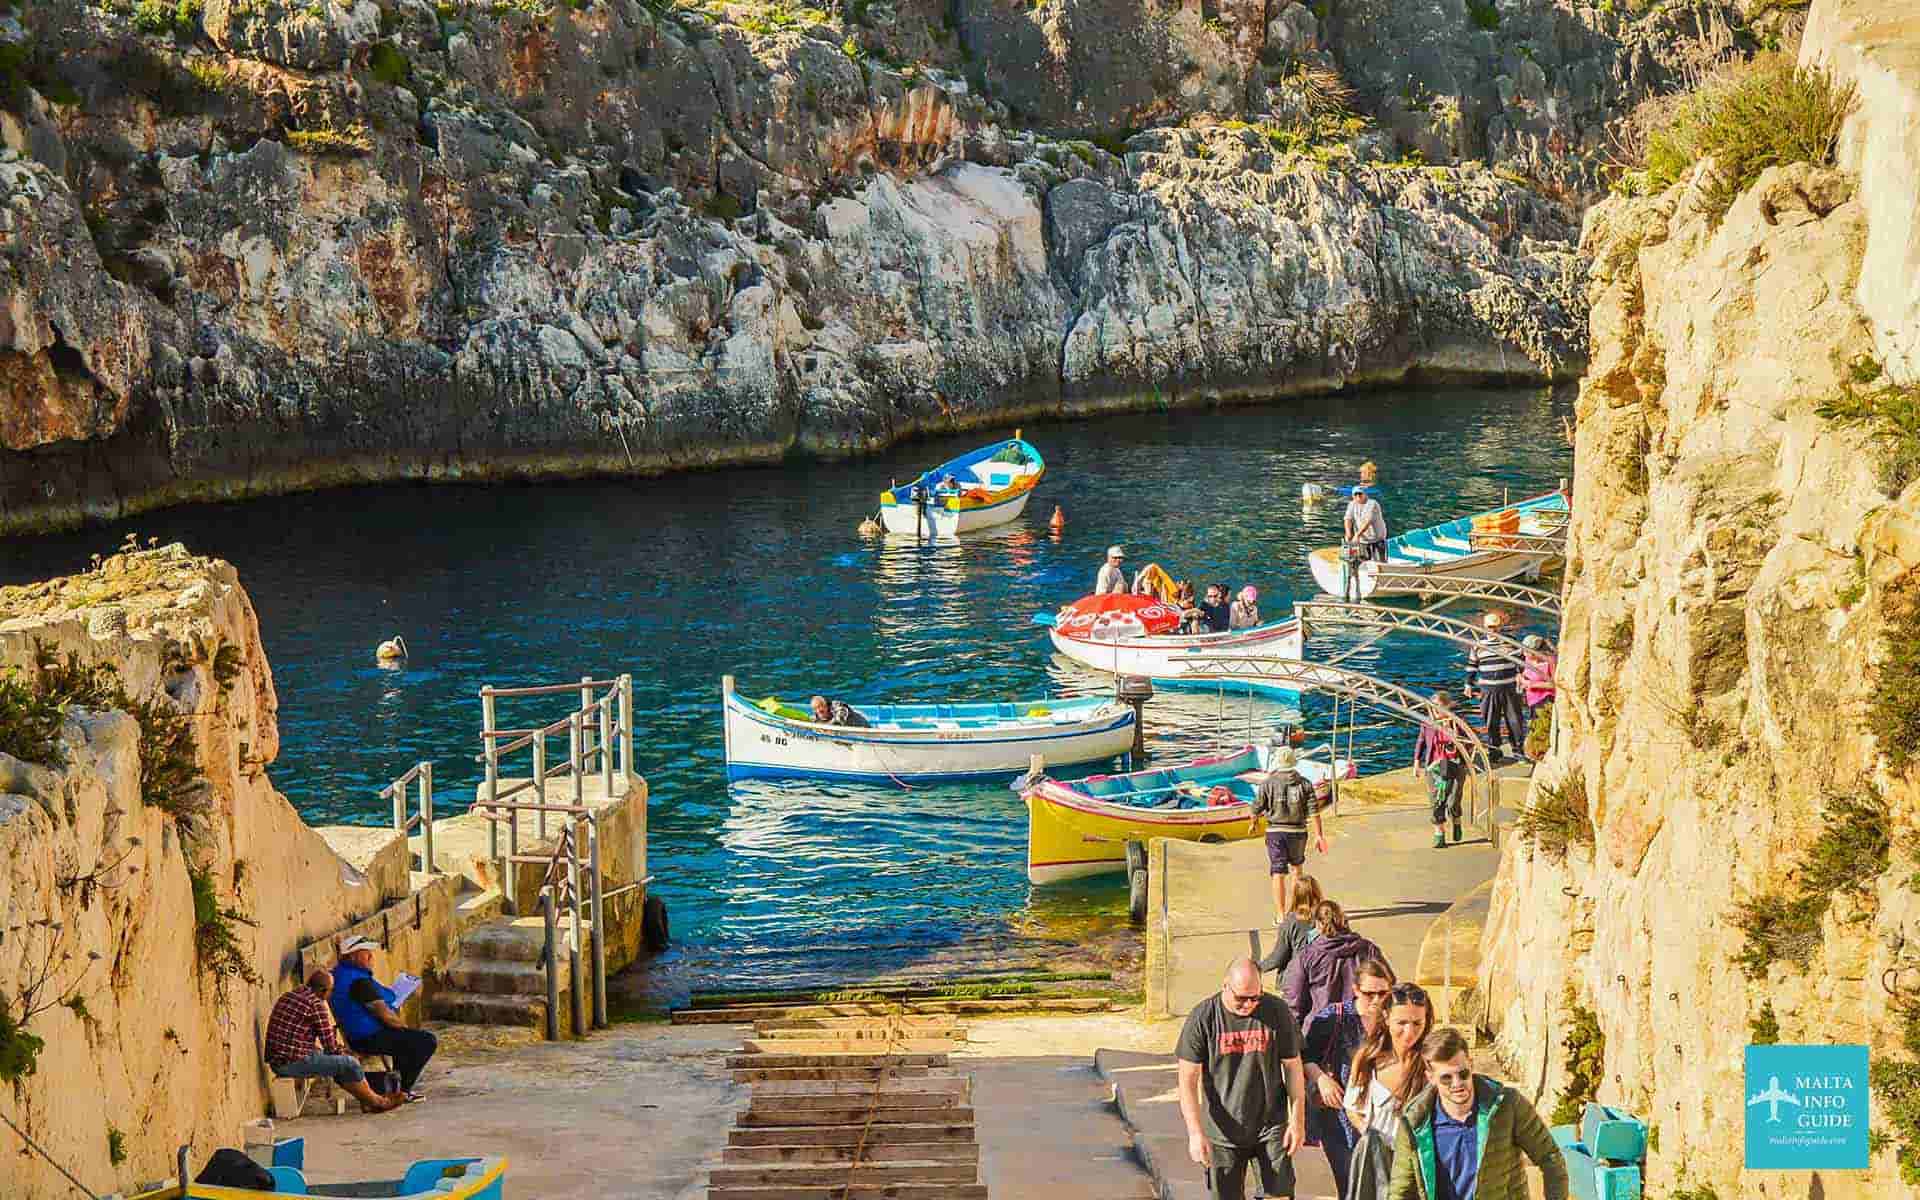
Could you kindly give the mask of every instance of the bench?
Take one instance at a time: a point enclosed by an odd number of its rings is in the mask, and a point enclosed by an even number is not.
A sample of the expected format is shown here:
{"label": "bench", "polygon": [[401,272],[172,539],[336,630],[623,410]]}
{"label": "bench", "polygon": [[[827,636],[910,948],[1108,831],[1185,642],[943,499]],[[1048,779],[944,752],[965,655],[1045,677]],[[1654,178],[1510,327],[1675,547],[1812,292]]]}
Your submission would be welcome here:
{"label": "bench", "polygon": [[[302,1116],[317,1090],[322,1101],[329,1102],[334,1116],[344,1115],[348,1098],[345,1092],[335,1086],[332,1080],[324,1078],[287,1078],[275,1074],[270,1066],[262,1065],[268,1077],[269,1115],[276,1120],[289,1120]],[[389,1055],[351,1051],[366,1071],[394,1071]]]}

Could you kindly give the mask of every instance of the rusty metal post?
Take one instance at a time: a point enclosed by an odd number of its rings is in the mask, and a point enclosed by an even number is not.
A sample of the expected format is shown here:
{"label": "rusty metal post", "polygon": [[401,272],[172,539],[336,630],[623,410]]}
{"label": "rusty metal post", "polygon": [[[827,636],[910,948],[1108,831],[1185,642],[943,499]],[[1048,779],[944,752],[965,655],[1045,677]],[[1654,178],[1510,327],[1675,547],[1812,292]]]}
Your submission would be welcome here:
{"label": "rusty metal post", "polygon": [[606,935],[604,922],[602,862],[597,821],[588,821],[592,976],[593,986],[593,1028],[604,1029],[609,1027],[606,985]]}
{"label": "rusty metal post", "polygon": [[420,763],[419,796],[422,824],[422,868],[429,874],[436,873],[433,839],[434,835],[433,778],[433,766],[430,760]]}

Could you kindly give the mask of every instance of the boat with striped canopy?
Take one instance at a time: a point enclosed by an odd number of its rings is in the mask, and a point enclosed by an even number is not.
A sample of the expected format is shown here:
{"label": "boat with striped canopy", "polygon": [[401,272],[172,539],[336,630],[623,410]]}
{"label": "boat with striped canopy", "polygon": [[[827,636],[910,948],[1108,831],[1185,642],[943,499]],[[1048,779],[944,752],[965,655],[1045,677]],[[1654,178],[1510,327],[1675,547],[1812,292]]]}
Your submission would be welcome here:
{"label": "boat with striped canopy", "polygon": [[817,723],[808,709],[770,697],[755,702],[738,694],[732,675],[722,680],[726,766],[729,779],[823,778],[880,784],[952,781],[1024,774],[1035,754],[1050,768],[1108,761],[1132,749],[1136,717],[1133,709],[1109,696],[974,703],[864,704],[855,707],[868,722],[865,728]]}
{"label": "boat with striped canopy", "polygon": [[1222,633],[1180,634],[1181,610],[1153,596],[1112,593],[1085,597],[1060,609],[1048,625],[1053,647],[1064,657],[1100,672],[1149,677],[1157,687],[1209,691],[1228,681],[1235,692],[1250,691],[1289,701],[1298,696],[1294,689],[1211,673],[1201,656],[1224,654],[1266,655],[1297,659],[1302,655],[1302,635],[1297,620],[1290,619]]}
{"label": "boat with striped canopy", "polygon": [[[1266,772],[1266,751],[1249,745],[1233,752],[1194,760],[1179,766],[1114,775],[1095,775],[1072,782],[1043,777],[1023,793],[1029,816],[1028,877],[1036,885],[1126,870],[1126,843],[1160,837],[1212,842],[1238,840],[1265,834],[1265,820],[1251,817],[1250,805]],[[1356,772],[1351,760],[1335,760],[1325,744],[1313,753],[1327,752],[1326,761],[1300,756],[1295,769],[1319,787],[1334,778],[1351,779]]]}
{"label": "boat with striped canopy", "polygon": [[897,484],[881,494],[880,516],[884,528],[891,533],[913,535],[923,539],[946,539],[974,530],[1005,524],[1020,517],[1046,468],[1038,449],[1020,438],[1018,430],[1013,438],[988,445],[936,466],[904,486]]}
{"label": "boat with striped canopy", "polygon": [[[1536,578],[1553,556],[1533,547],[1500,548],[1498,542],[1500,535],[1536,538],[1562,535],[1569,517],[1567,495],[1557,491],[1392,537],[1387,541],[1385,569],[1393,572],[1497,582]],[[1341,546],[1317,548],[1309,553],[1309,563],[1317,586],[1325,593],[1337,596],[1350,595]],[[1413,594],[1406,588],[1375,584],[1382,563],[1366,560],[1359,565],[1358,596],[1363,599]]]}

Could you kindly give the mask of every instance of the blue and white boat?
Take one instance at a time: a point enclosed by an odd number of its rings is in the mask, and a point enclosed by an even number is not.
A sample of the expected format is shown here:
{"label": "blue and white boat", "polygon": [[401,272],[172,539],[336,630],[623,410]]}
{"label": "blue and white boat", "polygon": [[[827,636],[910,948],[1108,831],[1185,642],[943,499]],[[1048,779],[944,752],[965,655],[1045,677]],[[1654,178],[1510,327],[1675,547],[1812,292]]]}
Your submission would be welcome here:
{"label": "blue and white boat", "polygon": [[951,538],[961,533],[1011,522],[1022,514],[1046,468],[1037,449],[1022,439],[1017,430],[1014,438],[991,444],[936,466],[906,486],[897,485],[882,493],[880,510],[883,527],[890,533],[914,535],[923,539]]}
{"label": "blue and white boat", "polygon": [[1355,594],[1362,599],[1411,594],[1406,588],[1376,586],[1376,575],[1383,568],[1393,572],[1504,583],[1521,577],[1536,578],[1553,555],[1532,547],[1503,549],[1498,546],[1499,536],[1550,537],[1564,532],[1569,515],[1567,495],[1556,491],[1495,509],[1405,533],[1388,539],[1386,563],[1360,562],[1356,587],[1350,587],[1341,547],[1321,547],[1310,552],[1309,562],[1317,586],[1334,597]]}
{"label": "blue and white boat", "polygon": [[1108,696],[976,703],[864,704],[856,707],[868,726],[852,727],[816,722],[807,708],[770,697],[756,701],[738,695],[732,675],[722,678],[726,765],[729,779],[822,778],[883,784],[952,781],[1023,774],[1036,754],[1049,769],[1106,761],[1131,750],[1136,716],[1130,707]]}

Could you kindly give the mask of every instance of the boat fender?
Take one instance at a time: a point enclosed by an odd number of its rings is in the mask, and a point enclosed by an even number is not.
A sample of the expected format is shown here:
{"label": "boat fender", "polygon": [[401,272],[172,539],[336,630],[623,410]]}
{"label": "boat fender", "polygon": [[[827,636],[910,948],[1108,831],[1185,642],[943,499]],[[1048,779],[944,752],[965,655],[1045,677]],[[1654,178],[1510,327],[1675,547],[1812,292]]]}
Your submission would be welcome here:
{"label": "boat fender", "polygon": [[1063,530],[1066,523],[1062,508],[1057,504],[1049,520],[1049,528],[1055,531]]}
{"label": "boat fender", "polygon": [[407,658],[407,649],[404,637],[398,635],[379,644],[376,650],[376,658],[384,662],[397,661]]}
{"label": "boat fender", "polygon": [[1027,716],[1032,717],[1042,717],[1051,715],[1051,711],[1048,707],[1042,706],[1034,706],[1028,710]]}
{"label": "boat fender", "polygon": [[883,532],[883,528],[879,521],[872,517],[866,517],[859,525],[857,529],[859,536],[869,538],[878,536]]}
{"label": "boat fender", "polygon": [[1301,485],[1301,499],[1304,504],[1315,504],[1323,501],[1326,497],[1326,488],[1319,483],[1307,482]]}
{"label": "boat fender", "polygon": [[1229,806],[1237,802],[1231,790],[1223,785],[1216,785],[1207,793],[1207,807],[1220,807]]}

